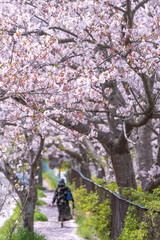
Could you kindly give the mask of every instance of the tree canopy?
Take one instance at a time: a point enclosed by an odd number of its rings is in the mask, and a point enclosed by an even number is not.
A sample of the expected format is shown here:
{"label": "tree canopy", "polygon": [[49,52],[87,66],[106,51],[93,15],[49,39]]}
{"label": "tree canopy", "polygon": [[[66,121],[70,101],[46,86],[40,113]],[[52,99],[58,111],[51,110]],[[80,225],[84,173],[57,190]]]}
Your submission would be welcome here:
{"label": "tree canopy", "polygon": [[159,111],[159,42],[160,38],[159,29],[159,16],[160,4],[158,0],[144,0],[140,1],[132,0],[122,1],[118,0],[98,1],[92,0],[76,1],[54,1],[40,0],[35,2],[31,0],[11,0],[7,2],[2,0],[0,4],[1,8],[0,17],[0,34],[1,48],[0,70],[1,74],[0,79],[1,143],[1,155],[5,161],[11,138],[17,145],[22,143],[23,139],[19,137],[19,131],[23,132],[30,130],[36,134],[45,137],[48,133],[48,124],[58,128],[62,125],[75,133],[80,138],[96,138],[111,158],[117,181],[120,187],[129,186],[136,187],[135,178],[129,144],[133,147],[136,141],[136,137],[131,135],[134,129],[146,125],[152,118],[155,133],[157,129],[157,120],[160,116]]}

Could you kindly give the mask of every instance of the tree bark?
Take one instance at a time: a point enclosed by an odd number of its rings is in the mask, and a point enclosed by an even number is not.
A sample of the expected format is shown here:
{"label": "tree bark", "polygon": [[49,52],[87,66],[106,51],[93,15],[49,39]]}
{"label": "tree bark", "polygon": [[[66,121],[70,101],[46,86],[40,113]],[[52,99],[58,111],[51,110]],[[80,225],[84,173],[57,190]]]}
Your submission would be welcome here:
{"label": "tree bark", "polygon": [[[151,167],[153,163],[152,149],[151,142],[151,130],[150,128],[146,126],[143,126],[138,129],[139,134],[139,139],[135,147],[136,151],[136,154],[138,158],[138,170],[141,171],[148,172]],[[144,192],[149,182],[146,177],[145,177],[140,174],[139,173],[139,178],[141,182],[142,189]]]}
{"label": "tree bark", "polygon": [[[37,197],[37,181],[35,178],[37,171],[37,167],[41,158],[41,153],[43,149],[44,144],[44,140],[45,139],[40,136],[40,140],[41,139],[39,148],[37,152],[33,154],[33,159],[31,159],[32,164],[31,164],[30,168],[29,183],[28,187],[24,186],[17,176],[14,172],[14,171],[7,162],[3,162],[4,167],[0,165],[0,172],[1,170],[12,185],[14,187],[15,191],[19,197],[22,207],[22,228],[27,227],[29,231],[33,231],[34,229],[34,211],[36,203]],[[16,185],[18,185],[18,189],[17,187]],[[19,189],[22,188],[22,190]]]}
{"label": "tree bark", "polygon": [[37,190],[36,186],[33,186],[31,191],[27,197],[27,195],[22,197],[21,195],[20,198],[22,206],[22,228],[28,228],[29,231],[34,231],[34,211],[36,203],[37,197]]}
{"label": "tree bark", "polygon": [[136,189],[136,185],[135,176],[133,169],[132,161],[130,153],[126,151],[125,153],[118,153],[112,152],[111,157],[113,166],[115,173],[116,180],[117,184],[120,188],[121,189],[125,187],[131,187],[135,189]]}
{"label": "tree bark", "polygon": [[105,171],[103,166],[99,166],[99,168],[97,170],[97,178],[99,178],[103,179],[105,176]]}
{"label": "tree bark", "polygon": [[91,174],[88,163],[84,163],[86,162],[82,163],[81,162],[80,169],[81,172],[85,177],[90,179],[91,178]]}

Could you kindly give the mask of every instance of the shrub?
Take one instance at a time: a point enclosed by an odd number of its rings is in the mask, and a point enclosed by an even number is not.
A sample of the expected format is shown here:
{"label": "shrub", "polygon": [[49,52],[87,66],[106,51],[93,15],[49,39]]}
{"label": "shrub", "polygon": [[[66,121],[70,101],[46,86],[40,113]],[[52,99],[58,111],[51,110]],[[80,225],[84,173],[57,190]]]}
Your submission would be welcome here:
{"label": "shrub", "polygon": [[127,239],[134,240],[147,240],[152,239],[149,233],[148,225],[147,222],[141,221],[138,215],[137,209],[134,207],[130,207],[126,215],[125,220],[125,225],[122,231],[122,233],[120,237],[117,239],[122,240],[129,240]]}
{"label": "shrub", "polygon": [[96,178],[94,180],[95,183],[99,184],[99,185],[104,187],[108,189],[114,193],[118,194],[119,193],[119,189],[116,182],[113,181],[107,182],[102,179]]}
{"label": "shrub", "polygon": [[78,232],[83,238],[87,237],[87,239],[92,239],[92,235],[97,235],[100,239],[104,240],[108,240],[109,239],[110,231],[110,223],[111,211],[109,201],[108,199],[104,200],[103,203],[100,203],[98,194],[96,192],[92,192],[88,193],[84,186],[81,186],[80,188],[73,191],[73,195],[76,205],[77,214],[76,218],[78,225]]}
{"label": "shrub", "polygon": [[94,214],[91,217],[91,224],[93,224],[96,233],[99,238],[103,240],[109,240],[110,232],[110,224],[111,214],[111,210],[109,202],[109,199],[107,199],[102,202],[104,203],[101,203],[96,206]]}
{"label": "shrub", "polygon": [[141,211],[140,216],[139,215],[136,207],[133,206],[129,208],[127,213],[125,219],[124,227],[121,235],[118,240],[129,240],[127,239],[134,240],[141,240],[160,239],[160,232],[159,228],[160,220],[160,214],[154,211],[160,211],[160,201],[159,203],[160,188],[155,189],[152,195],[148,192],[142,192],[141,188],[138,188],[138,190],[135,190],[131,188],[126,188],[122,190],[123,197],[124,197],[128,199],[134,203],[148,209],[148,211],[144,212],[145,211]]}
{"label": "shrub", "polygon": [[22,228],[24,229],[19,229],[17,233],[16,233],[12,236],[12,240],[46,240],[45,237],[37,233],[33,232],[29,232],[27,228]]}

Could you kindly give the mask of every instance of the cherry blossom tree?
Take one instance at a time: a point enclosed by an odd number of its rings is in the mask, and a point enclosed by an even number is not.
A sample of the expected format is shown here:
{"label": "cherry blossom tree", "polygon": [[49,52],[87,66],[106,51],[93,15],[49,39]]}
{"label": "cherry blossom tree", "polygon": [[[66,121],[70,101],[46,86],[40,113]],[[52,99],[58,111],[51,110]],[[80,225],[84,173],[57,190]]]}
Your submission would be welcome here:
{"label": "cherry blossom tree", "polygon": [[152,121],[153,125],[152,125],[150,120],[147,125],[142,127],[139,129],[140,133],[139,138],[136,145],[135,146],[136,151],[136,155],[138,158],[138,173],[142,183],[142,188],[145,192],[147,190],[153,193],[153,189],[159,186],[160,182],[160,178],[159,155],[159,126],[159,120],[155,120],[157,121]]}
{"label": "cherry blossom tree", "polygon": [[40,162],[44,143],[44,139],[40,134],[37,134],[36,126],[32,124],[32,119],[30,122],[28,116],[28,121],[22,120],[24,121],[17,120],[17,123],[13,124],[8,124],[7,121],[3,122],[3,133],[0,137],[1,143],[1,150],[0,155],[1,159],[0,166],[0,171],[2,171],[11,184],[13,189],[17,194],[20,200],[21,204],[22,227],[26,227],[31,231],[33,231],[34,211],[37,198],[37,178],[39,162]]}
{"label": "cherry blossom tree", "polygon": [[141,185],[143,190],[145,190],[149,182],[149,178],[148,178],[142,174],[141,175],[141,171],[147,173],[153,165],[154,161],[153,159],[152,142],[152,129],[149,127],[153,126],[151,125],[151,121],[149,121],[148,124],[145,125],[138,129],[139,133],[138,135],[139,137],[135,146],[136,157],[138,158],[138,162],[137,160],[138,166],[139,178],[141,181]]}
{"label": "cherry blossom tree", "polygon": [[[71,137],[65,136],[65,137],[59,134],[58,138],[55,139],[51,138],[52,143],[45,145],[53,150],[47,150],[52,152],[51,156],[55,156],[55,152],[58,152],[59,157],[57,158],[61,159],[60,156],[62,156],[68,159],[69,159],[72,168],[75,168],[81,172],[85,177],[90,178],[91,178],[91,172],[93,176],[93,172],[94,170],[94,175],[98,177],[99,178],[105,178],[105,167],[107,170],[106,161],[106,157],[107,157],[105,152],[103,149],[103,153],[99,154],[97,150],[101,150],[102,152],[102,146],[98,146],[98,144],[96,143],[92,143],[90,140],[86,139],[82,141],[80,141],[80,139],[76,137],[73,138],[73,134],[72,133]],[[56,147],[56,151],[55,149],[54,147]]]}
{"label": "cherry blossom tree", "polygon": [[2,0],[0,4],[2,10],[0,17],[1,27],[0,31],[1,45],[1,60],[0,101],[10,106],[10,112],[5,120],[9,124],[14,124],[20,116],[33,112],[34,121],[53,121],[64,126],[69,129],[79,132],[79,136],[94,137],[101,143],[107,154],[111,156],[117,182],[120,187],[130,186],[136,189],[136,184],[129,144],[135,144],[130,139],[133,129],[146,125],[149,120],[159,118],[159,18],[160,5],[158,0],[144,0],[140,1],[128,0],[71,1],[67,0],[53,1],[40,0],[35,2],[30,0],[12,0],[8,2]]}

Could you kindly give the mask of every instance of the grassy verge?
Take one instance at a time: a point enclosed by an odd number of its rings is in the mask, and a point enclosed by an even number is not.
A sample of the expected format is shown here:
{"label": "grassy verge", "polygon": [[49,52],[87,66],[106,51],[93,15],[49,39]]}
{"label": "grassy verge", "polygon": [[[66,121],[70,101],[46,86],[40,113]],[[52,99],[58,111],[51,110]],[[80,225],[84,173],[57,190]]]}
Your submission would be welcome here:
{"label": "grassy verge", "polygon": [[90,227],[89,228],[88,222],[88,218],[87,220],[86,216],[78,216],[76,219],[76,221],[78,225],[77,234],[84,238],[84,239],[88,239],[92,240],[95,233],[94,229]]}
{"label": "grassy verge", "polygon": [[[129,207],[124,220],[124,227],[120,236],[116,239],[121,240],[141,240],[160,239],[160,203],[159,199],[160,193],[160,187],[155,189],[151,195],[149,192],[142,192],[141,187],[136,190],[131,188],[127,188],[123,189],[122,193],[124,198],[129,200],[140,207],[133,206],[129,206]],[[78,224],[78,234],[85,239],[93,240],[95,235],[101,240],[110,240],[110,218],[111,214],[110,203],[108,199],[104,200],[103,203],[99,203],[96,193],[87,193],[87,191],[83,186],[80,188],[75,190],[72,187],[73,196],[74,196],[77,213],[76,219]],[[117,185],[113,182],[105,187],[109,188],[112,191],[117,193]],[[141,206],[149,210],[147,211],[138,211]]]}
{"label": "grassy verge", "polygon": [[13,235],[12,240],[46,240],[44,236],[34,232],[29,232],[27,228],[22,228],[24,229],[19,229],[18,232]]}
{"label": "grassy verge", "polygon": [[46,204],[46,202],[40,199],[37,199],[36,204],[38,206],[45,206]]}
{"label": "grassy verge", "polygon": [[[7,221],[6,220],[4,224],[0,229],[0,240],[9,240],[10,238],[10,233],[13,228],[14,227],[17,220],[19,216],[21,211],[19,206],[17,205],[14,210],[13,213],[13,214]],[[37,234],[33,232],[31,233],[26,229],[21,229],[21,223],[22,219],[20,217],[18,224],[16,225],[16,229],[18,229],[18,231],[17,233],[13,232],[13,236],[12,236],[11,240],[45,240],[44,236]],[[34,217],[34,221],[48,221],[48,218],[42,213],[38,211],[35,211]],[[8,235],[8,239],[7,237]]]}
{"label": "grassy verge", "polygon": [[35,209],[34,217],[34,221],[48,221],[48,219],[46,215],[36,210]]}
{"label": "grassy verge", "polygon": [[85,239],[93,240],[96,235],[100,240],[110,240],[110,226],[111,210],[108,198],[101,203],[100,204],[98,195],[96,192],[92,192],[88,193],[84,186],[83,186],[78,189],[72,191],[75,202],[77,214],[76,216],[76,220],[78,224],[78,228],[77,233],[82,237]]}
{"label": "grassy verge", "polygon": [[38,195],[38,198],[46,197],[45,193],[41,190],[39,190],[37,191]]}
{"label": "grassy verge", "polygon": [[51,189],[51,190],[55,190],[55,189],[57,186],[57,178],[52,176],[51,176],[49,172],[43,172],[43,179],[45,179],[49,185]]}
{"label": "grassy verge", "polygon": [[[15,209],[14,210],[13,214],[4,224],[0,229],[0,240],[4,240],[9,233],[10,233],[16,222],[16,220],[17,220],[20,213],[20,209],[18,205],[17,205]],[[20,219],[20,224],[19,222],[17,226],[20,226],[21,222],[21,221]]]}
{"label": "grassy verge", "polygon": [[37,187],[38,190],[43,190],[41,191],[46,190],[46,187],[39,185]]}

